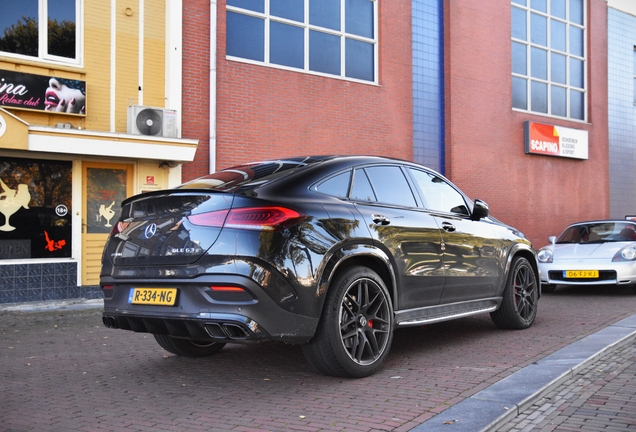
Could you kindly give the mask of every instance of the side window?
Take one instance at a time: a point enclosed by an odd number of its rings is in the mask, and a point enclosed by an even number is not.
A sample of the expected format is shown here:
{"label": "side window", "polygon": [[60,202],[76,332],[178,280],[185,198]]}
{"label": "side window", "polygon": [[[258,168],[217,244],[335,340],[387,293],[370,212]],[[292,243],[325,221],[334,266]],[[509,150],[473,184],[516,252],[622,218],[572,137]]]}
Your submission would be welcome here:
{"label": "side window", "polygon": [[364,168],[370,180],[377,197],[378,202],[408,207],[416,207],[416,202],[410,187],[400,167],[396,166],[376,166]]}
{"label": "side window", "polygon": [[365,201],[372,202],[376,202],[377,200],[368,178],[364,170],[362,169],[356,169],[355,173],[353,186],[350,198],[353,200]]}
{"label": "side window", "polygon": [[346,171],[330,178],[326,180],[321,183],[316,187],[316,191],[323,194],[333,196],[340,198],[346,198],[349,190],[349,188],[351,173],[350,171]]}
{"label": "side window", "polygon": [[0,20],[0,52],[66,63],[79,63],[79,18],[80,0],[22,0],[18,2],[0,2],[2,9]]}
{"label": "side window", "polygon": [[431,210],[440,211],[448,213],[455,213],[465,215],[469,214],[465,201],[462,195],[449,184],[441,178],[431,173],[414,169],[409,169],[412,176],[421,191],[426,207]]}

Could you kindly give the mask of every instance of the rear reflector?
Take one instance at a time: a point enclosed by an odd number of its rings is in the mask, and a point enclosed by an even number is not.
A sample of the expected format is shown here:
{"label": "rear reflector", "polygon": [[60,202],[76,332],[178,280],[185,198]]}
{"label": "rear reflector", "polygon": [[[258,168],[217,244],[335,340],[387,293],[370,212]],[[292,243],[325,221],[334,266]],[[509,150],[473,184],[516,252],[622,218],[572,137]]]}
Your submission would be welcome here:
{"label": "rear reflector", "polygon": [[246,229],[272,231],[290,226],[303,220],[305,216],[293,210],[282,207],[253,207],[249,208],[240,208],[229,210],[225,210],[188,216],[188,220],[192,223],[196,225],[215,227],[226,227],[240,229]]}
{"label": "rear reflector", "polygon": [[229,292],[233,291],[235,292],[240,291],[244,291],[244,289],[239,287],[233,286],[210,286],[211,291],[224,291]]}

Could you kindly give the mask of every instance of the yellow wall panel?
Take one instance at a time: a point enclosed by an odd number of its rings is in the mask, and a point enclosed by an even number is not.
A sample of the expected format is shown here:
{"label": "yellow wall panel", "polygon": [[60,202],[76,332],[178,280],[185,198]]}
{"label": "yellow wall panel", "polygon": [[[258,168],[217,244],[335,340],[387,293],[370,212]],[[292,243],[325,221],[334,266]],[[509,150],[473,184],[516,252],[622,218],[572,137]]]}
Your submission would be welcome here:
{"label": "yellow wall panel", "polygon": [[144,66],[144,105],[160,107],[165,107],[165,40],[166,36],[165,19],[166,12],[164,0],[149,0],[145,2],[145,15]]}
{"label": "yellow wall panel", "polygon": [[111,10],[109,1],[99,0],[85,0],[84,19],[84,60],[87,79],[87,104],[86,129],[108,131],[110,123],[110,50],[110,22]]}

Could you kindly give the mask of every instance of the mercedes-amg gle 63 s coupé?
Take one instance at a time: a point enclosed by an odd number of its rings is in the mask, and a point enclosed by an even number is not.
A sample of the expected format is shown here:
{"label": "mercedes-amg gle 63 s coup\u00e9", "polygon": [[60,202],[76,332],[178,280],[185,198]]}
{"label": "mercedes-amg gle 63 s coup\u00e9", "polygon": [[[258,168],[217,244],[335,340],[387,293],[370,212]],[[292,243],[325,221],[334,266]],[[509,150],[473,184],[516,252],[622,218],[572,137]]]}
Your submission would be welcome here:
{"label": "mercedes-amg gle 63 s coup\u00e9", "polygon": [[167,190],[149,192],[125,199],[104,250],[100,284],[104,294],[103,322],[107,327],[151,333],[163,349],[180,356],[207,356],[218,352],[227,343],[271,341],[299,344],[310,365],[324,374],[347,377],[364,377],[376,372],[388,355],[394,330],[489,312],[496,326],[508,329],[525,329],[534,322],[540,290],[536,254],[530,242],[518,231],[489,216],[488,206],[481,200],[472,201],[442,175],[414,163],[381,157],[343,156],[319,156],[257,162],[229,168]]}

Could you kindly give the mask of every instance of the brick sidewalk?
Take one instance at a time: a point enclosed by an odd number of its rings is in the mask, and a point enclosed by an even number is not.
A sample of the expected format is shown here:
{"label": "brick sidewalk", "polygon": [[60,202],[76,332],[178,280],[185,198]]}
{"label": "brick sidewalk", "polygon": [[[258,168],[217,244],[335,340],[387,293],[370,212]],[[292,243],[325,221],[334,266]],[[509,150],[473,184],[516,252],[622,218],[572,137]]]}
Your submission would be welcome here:
{"label": "brick sidewalk", "polygon": [[538,364],[550,354],[634,314],[636,297],[630,288],[616,289],[562,289],[541,299],[536,324],[524,331],[505,331],[497,329],[487,315],[397,331],[390,354],[384,367],[372,377],[356,380],[346,380],[318,374],[311,369],[296,346],[272,343],[252,345],[228,345],[216,356],[194,359],[174,356],[162,350],[150,335],[104,328],[100,310],[0,311],[0,431],[154,431],[303,431],[406,432],[526,367]]}
{"label": "brick sidewalk", "polygon": [[507,424],[497,430],[498,432],[557,431],[599,431],[603,430],[620,431],[636,430],[636,339],[631,342],[609,352],[583,369],[581,373],[563,383]]}

